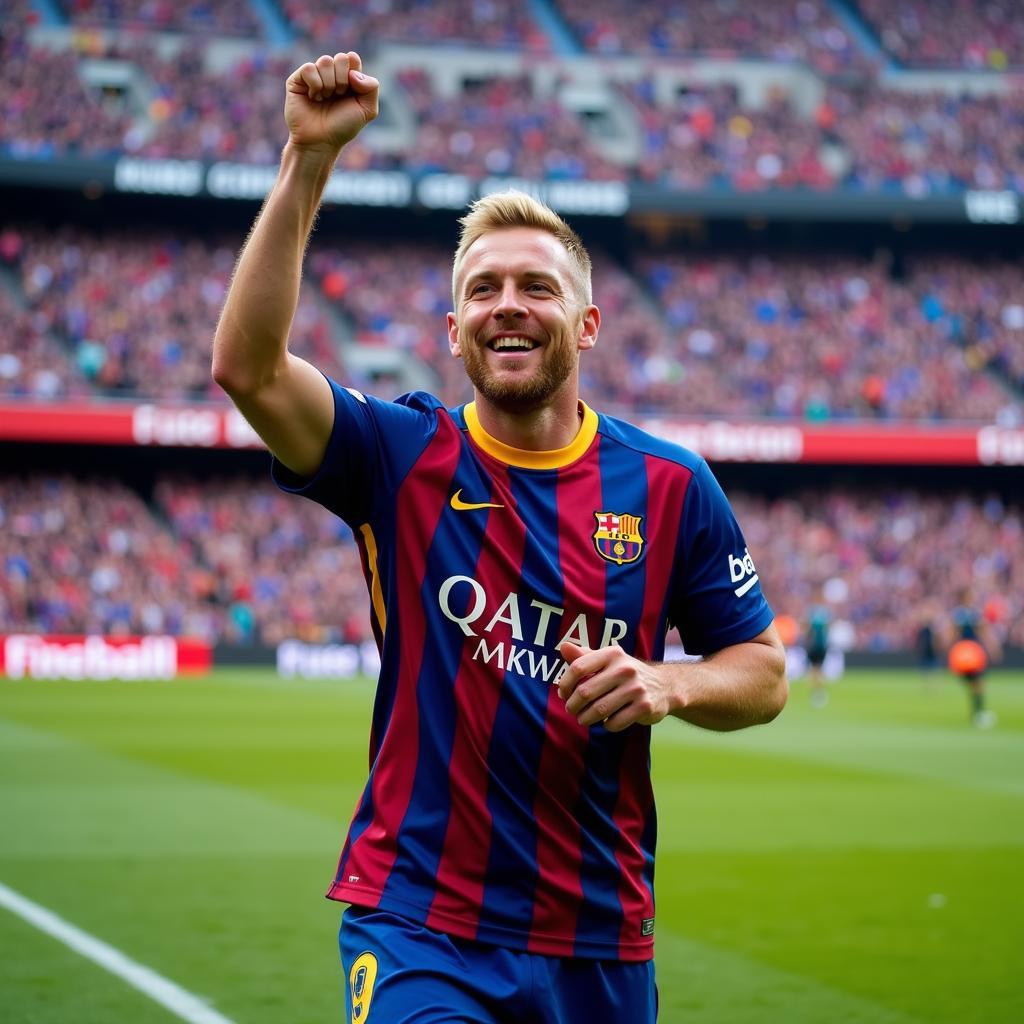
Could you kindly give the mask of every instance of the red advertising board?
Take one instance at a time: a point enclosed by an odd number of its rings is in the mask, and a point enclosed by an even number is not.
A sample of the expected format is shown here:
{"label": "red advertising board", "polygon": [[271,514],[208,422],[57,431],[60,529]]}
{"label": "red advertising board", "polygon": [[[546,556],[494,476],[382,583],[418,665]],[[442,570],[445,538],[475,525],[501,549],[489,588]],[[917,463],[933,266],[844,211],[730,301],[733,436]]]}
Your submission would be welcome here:
{"label": "red advertising board", "polygon": [[212,669],[212,646],[199,639],[164,636],[136,636],[120,637],[72,635],[0,634],[0,675],[13,679],[74,679],[106,680],[169,679],[184,675],[202,675]]}
{"label": "red advertising board", "polygon": [[[698,451],[713,462],[883,464],[926,465],[1024,465],[1024,429],[989,425],[852,422],[811,424],[799,422],[699,420],[669,417],[638,418],[640,425],[654,433]],[[0,441],[19,441],[199,448],[259,448],[262,442],[236,410],[228,406],[192,406],[143,404],[30,403],[0,402]]]}

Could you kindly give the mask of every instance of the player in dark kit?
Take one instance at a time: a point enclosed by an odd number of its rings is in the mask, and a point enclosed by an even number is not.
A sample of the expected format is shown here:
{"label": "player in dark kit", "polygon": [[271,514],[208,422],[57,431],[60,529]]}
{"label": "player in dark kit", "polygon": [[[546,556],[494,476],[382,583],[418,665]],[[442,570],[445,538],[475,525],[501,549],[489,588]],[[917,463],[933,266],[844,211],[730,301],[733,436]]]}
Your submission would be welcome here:
{"label": "player in dark kit", "polygon": [[[700,457],[590,409],[578,395],[578,359],[597,342],[601,314],[590,298],[590,260],[578,237],[550,209],[516,192],[479,201],[465,219],[454,266],[448,343],[474,385],[475,401],[451,410],[424,393],[384,402],[332,382],[286,349],[305,247],[325,184],[342,146],[376,115],[378,86],[351,52],[304,64],[287,81],[286,118],[290,132],[279,175],[239,260],[214,342],[214,376],[269,445],[279,485],[323,503],[350,524],[360,545],[382,665],[372,720],[369,774],[328,896],[348,903],[340,933],[350,1019],[362,1022],[655,1020],[656,996],[653,968],[655,815],[650,775],[650,726],[671,715],[710,729],[735,729],[773,719],[787,699],[783,655],[752,559],[722,491]],[[662,663],[666,630],[674,624],[699,662]]]}

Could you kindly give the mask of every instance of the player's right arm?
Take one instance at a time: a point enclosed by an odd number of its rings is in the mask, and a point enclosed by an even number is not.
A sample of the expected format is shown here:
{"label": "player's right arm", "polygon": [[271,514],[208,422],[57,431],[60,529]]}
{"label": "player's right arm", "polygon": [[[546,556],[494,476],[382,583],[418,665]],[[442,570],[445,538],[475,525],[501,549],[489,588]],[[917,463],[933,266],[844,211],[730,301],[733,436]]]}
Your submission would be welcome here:
{"label": "player's right arm", "polygon": [[242,250],[215,333],[212,375],[282,464],[299,475],[312,475],[321,464],[334,423],[334,401],[330,385],[317,369],[288,350],[287,341],[298,300],[303,258],[323,192],[342,147],[378,114],[378,81],[362,73],[359,54],[351,52],[323,56],[298,68],[287,80],[285,110],[289,136],[282,155],[278,177]]}

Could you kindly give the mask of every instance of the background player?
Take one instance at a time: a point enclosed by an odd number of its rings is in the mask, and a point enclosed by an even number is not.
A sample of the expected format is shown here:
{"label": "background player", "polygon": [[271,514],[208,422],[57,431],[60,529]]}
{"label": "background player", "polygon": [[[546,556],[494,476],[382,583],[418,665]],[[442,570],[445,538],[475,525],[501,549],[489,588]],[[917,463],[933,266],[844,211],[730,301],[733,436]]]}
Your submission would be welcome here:
{"label": "background player", "polygon": [[979,602],[973,588],[967,587],[961,592],[960,603],[950,612],[951,634],[948,658],[948,664],[951,671],[964,682],[969,696],[971,721],[976,727],[984,729],[990,728],[996,724],[996,714],[985,706],[985,676],[991,659],[1001,657],[1001,646],[997,637],[979,608]]}
{"label": "background player", "polygon": [[[475,402],[452,410],[422,393],[383,403],[330,381],[287,349],[304,251],[322,192],[342,146],[377,114],[377,81],[363,74],[357,54],[341,53],[302,65],[287,81],[286,119],[290,134],[276,182],[240,258],[215,337],[214,375],[274,452],[278,483],[323,503],[351,524],[361,544],[382,658],[371,740],[371,768],[329,896],[354,904],[344,917],[341,940],[351,1014],[393,1022],[617,1019],[652,1021],[657,1013],[653,971],[655,818],[649,772],[649,726],[671,715],[711,729],[733,729],[771,720],[786,701],[784,657],[753,563],[725,497],[701,458],[589,409],[578,396],[578,360],[597,340],[601,314],[591,300],[589,258],[578,237],[548,209],[519,194],[480,201],[466,218],[453,269],[454,311],[447,316],[450,347],[474,384]],[[674,624],[700,663],[662,664],[665,631]],[[394,280],[395,302],[403,300],[403,281]]]}
{"label": "background player", "polygon": [[829,701],[824,671],[824,666],[829,650],[829,633],[832,617],[831,612],[823,596],[809,609],[806,636],[806,645],[811,706],[817,708],[825,707]]}

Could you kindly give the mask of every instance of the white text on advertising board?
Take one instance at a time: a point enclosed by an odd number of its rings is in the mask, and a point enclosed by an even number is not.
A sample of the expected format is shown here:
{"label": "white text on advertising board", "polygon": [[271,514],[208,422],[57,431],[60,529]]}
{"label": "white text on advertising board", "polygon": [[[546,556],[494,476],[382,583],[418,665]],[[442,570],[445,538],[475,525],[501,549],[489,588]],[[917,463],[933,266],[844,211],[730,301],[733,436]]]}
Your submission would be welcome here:
{"label": "white text on advertising board", "polygon": [[174,637],[162,636],[141,637],[135,642],[110,644],[101,636],[66,639],[14,634],[3,639],[3,663],[6,676],[13,679],[30,678],[38,679],[105,680],[171,679],[177,674],[177,645]]}

